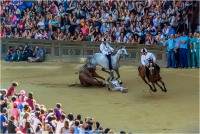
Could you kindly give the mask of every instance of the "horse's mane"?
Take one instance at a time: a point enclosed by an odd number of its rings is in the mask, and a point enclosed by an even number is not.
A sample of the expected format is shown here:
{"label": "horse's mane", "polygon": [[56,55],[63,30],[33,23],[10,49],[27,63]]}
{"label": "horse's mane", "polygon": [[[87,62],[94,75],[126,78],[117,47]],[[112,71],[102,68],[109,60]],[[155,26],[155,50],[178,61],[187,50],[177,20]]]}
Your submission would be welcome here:
{"label": "horse's mane", "polygon": [[119,50],[122,49],[122,46],[121,46],[117,47],[117,48],[112,54],[113,56],[116,55]]}
{"label": "horse's mane", "polygon": [[112,56],[116,55],[118,50],[116,52],[115,50],[112,54]]}

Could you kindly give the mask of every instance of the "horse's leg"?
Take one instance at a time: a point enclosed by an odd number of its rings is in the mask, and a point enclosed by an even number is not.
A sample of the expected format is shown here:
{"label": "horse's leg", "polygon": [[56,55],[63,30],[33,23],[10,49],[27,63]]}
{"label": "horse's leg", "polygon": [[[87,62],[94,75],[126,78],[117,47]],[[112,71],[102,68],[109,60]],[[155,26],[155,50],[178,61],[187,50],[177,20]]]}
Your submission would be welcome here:
{"label": "horse's leg", "polygon": [[110,71],[105,70],[107,69],[102,68],[102,72],[103,71],[109,74],[110,74]]}
{"label": "horse's leg", "polygon": [[96,80],[98,82],[100,82],[97,78],[93,77],[95,81]]}
{"label": "horse's leg", "polygon": [[154,92],[158,91],[157,90],[155,86],[155,83],[151,82],[154,88],[152,91]]}
{"label": "horse's leg", "polygon": [[158,84],[158,82],[155,83],[160,87],[160,89],[163,91],[164,90],[163,87]]}
{"label": "horse's leg", "polygon": [[110,75],[109,79],[111,79],[111,82],[114,78],[113,72],[111,72],[103,68],[102,67],[102,71],[106,72],[106,73],[110,74]]}
{"label": "horse's leg", "polygon": [[117,75],[117,76],[116,80],[120,78],[119,69],[116,69],[115,71]]}
{"label": "horse's leg", "polygon": [[145,83],[149,86],[152,91],[153,91],[153,89],[151,85],[146,81],[145,77],[141,77]]}
{"label": "horse's leg", "polygon": [[114,78],[114,73],[112,72],[110,72],[111,82]]}
{"label": "horse's leg", "polygon": [[167,90],[163,81],[162,80],[161,78],[159,81],[160,82],[161,82],[164,88],[162,91],[165,92],[167,92]]}

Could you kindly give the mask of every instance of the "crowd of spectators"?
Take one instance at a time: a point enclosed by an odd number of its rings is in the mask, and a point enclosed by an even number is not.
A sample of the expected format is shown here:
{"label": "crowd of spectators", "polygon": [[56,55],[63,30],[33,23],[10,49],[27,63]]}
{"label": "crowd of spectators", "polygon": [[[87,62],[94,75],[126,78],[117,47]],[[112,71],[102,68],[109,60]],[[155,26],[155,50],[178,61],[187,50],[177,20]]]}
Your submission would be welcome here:
{"label": "crowd of spectators", "polygon": [[17,62],[21,61],[36,62],[40,62],[44,61],[44,51],[41,47],[40,49],[39,46],[35,46],[34,48],[27,43],[24,45],[25,46],[21,45],[15,47],[9,46],[9,47],[5,56],[4,57],[5,60],[8,61],[12,62],[13,61],[17,61]]}
{"label": "crowd of spectators", "polygon": [[105,37],[109,42],[126,43],[131,43],[151,45],[163,45],[163,40],[167,40],[168,36],[172,34],[185,32],[188,33],[188,29],[192,14],[193,14],[193,9],[197,3],[197,1],[187,0],[183,1],[179,0],[147,0],[143,1],[129,0],[116,1],[112,0],[99,0],[95,1],[89,0],[81,1],[83,0],[38,0],[34,2],[22,0],[12,0],[8,1],[4,0],[1,3],[1,23],[2,23],[0,36],[5,37],[9,37],[31,39],[58,40],[88,41],[101,41],[102,37]]}
{"label": "crowd of spectators", "polygon": [[176,33],[175,35],[173,34],[170,35],[164,44],[166,46],[167,62],[167,68],[171,67],[174,68],[199,68],[199,51],[200,39],[200,35],[198,32],[190,33],[188,37],[185,33],[185,32],[180,33],[182,34]]}
{"label": "crowd of spectators", "polygon": [[[18,82],[13,82],[11,87],[8,88],[8,90],[4,89],[0,90],[0,127],[0,133],[4,134],[5,133],[20,133],[27,134],[25,133],[36,134],[54,134],[52,133],[59,134],[87,134],[91,134],[95,133],[98,134],[103,133],[114,134],[113,130],[109,128],[103,129],[101,124],[93,118],[89,117],[83,119],[79,113],[75,118],[75,115],[69,112],[68,113],[62,110],[62,105],[59,103],[56,104],[54,108],[47,109],[43,104],[38,104],[34,97],[33,92],[29,92],[27,97],[24,90],[21,90],[20,93],[16,93],[15,91],[18,85]],[[121,130],[120,134],[125,134],[125,132]]]}

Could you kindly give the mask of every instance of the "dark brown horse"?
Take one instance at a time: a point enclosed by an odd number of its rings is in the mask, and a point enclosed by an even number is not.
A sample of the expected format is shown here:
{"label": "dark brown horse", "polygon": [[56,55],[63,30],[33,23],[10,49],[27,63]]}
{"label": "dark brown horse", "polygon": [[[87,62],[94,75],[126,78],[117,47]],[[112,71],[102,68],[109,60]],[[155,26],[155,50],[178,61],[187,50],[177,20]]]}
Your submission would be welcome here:
{"label": "dark brown horse", "polygon": [[[146,71],[147,71],[145,66],[142,66],[138,67],[138,70],[139,74],[146,84],[149,85],[150,89],[154,92],[158,91],[157,90],[155,86],[155,84],[159,86],[163,92],[167,92],[167,90],[165,86],[164,82],[163,82],[159,72],[152,60],[149,60],[149,72],[150,70],[149,75],[149,79],[147,82],[146,77],[148,78],[147,75]],[[163,87],[162,86],[158,84],[158,81],[162,83]],[[153,83],[152,84],[151,86],[149,82]]]}
{"label": "dark brown horse", "polygon": [[92,68],[84,67],[79,73],[79,79],[82,86],[87,86],[85,87],[92,86],[98,86],[103,87],[106,85],[101,82],[103,81],[99,81],[97,78],[104,80],[106,79],[102,77],[96,73],[96,68]]}

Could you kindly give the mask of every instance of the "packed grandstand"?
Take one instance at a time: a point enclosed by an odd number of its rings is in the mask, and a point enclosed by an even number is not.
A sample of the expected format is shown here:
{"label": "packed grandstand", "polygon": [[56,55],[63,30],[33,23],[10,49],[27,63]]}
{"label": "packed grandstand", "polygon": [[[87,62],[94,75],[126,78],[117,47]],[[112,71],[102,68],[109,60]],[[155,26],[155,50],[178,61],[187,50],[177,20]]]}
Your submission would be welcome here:
{"label": "packed grandstand", "polygon": [[198,1],[187,0],[185,1],[155,0],[137,1],[132,1],[126,0],[122,1],[106,0],[95,1],[89,0],[84,1],[78,0],[77,1],[73,0],[39,0],[35,2],[20,0],[8,1],[4,0],[0,3],[3,8],[1,8],[1,31],[0,35],[3,37],[9,37],[31,39],[60,40],[89,41],[100,41],[103,36],[110,42],[125,43],[136,43],[150,45],[163,45],[165,40],[167,39],[170,34],[182,33],[183,31],[187,33],[190,32],[194,32],[197,27],[198,23],[194,22],[198,19]]}

